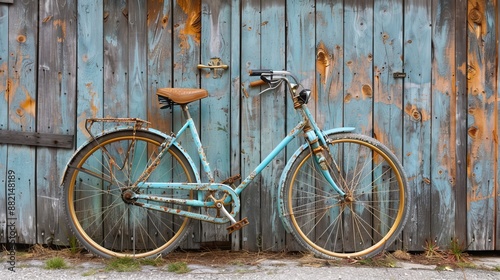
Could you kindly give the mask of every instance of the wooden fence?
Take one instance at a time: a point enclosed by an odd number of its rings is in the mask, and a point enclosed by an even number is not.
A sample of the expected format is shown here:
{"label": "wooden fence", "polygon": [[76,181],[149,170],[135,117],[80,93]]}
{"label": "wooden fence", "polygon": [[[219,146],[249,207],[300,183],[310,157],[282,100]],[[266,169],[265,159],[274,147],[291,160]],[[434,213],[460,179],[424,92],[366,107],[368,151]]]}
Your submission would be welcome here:
{"label": "wooden fence", "polygon": [[[151,121],[155,127],[168,132],[178,127],[179,111],[160,110],[154,93],[158,87],[203,87],[209,90],[211,96],[191,106],[216,177],[221,180],[236,174],[248,174],[294,123],[293,110],[281,92],[258,95],[258,89],[249,88],[248,70],[254,68],[288,69],[298,74],[303,83],[314,90],[313,112],[323,127],[356,126],[359,132],[374,136],[392,149],[403,162],[414,198],[411,216],[398,246],[410,250],[422,250],[426,241],[435,241],[439,247],[447,247],[453,237],[470,250],[496,250],[500,249],[498,138],[499,6],[496,0],[314,0],[238,1],[139,0],[15,1],[11,4],[0,3],[0,182],[6,189],[0,193],[0,243],[6,243],[14,221],[16,243],[68,244],[69,232],[64,218],[60,177],[71,154],[88,136],[82,132],[85,119],[91,117],[138,117]],[[281,225],[276,208],[276,185],[290,149],[269,165],[257,184],[242,194],[242,216],[248,216],[251,225],[228,237],[224,226],[197,222],[184,247],[189,248],[216,245],[249,250],[295,250],[297,246]],[[197,70],[197,64],[220,63],[230,65],[227,71]],[[189,140],[182,143],[189,148]]]}

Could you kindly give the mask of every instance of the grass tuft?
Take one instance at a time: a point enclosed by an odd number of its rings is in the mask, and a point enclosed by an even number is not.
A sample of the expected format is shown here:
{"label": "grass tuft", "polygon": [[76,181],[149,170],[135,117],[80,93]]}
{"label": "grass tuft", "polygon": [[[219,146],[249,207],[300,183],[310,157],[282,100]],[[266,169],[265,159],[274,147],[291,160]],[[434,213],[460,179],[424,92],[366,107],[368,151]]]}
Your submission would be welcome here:
{"label": "grass tuft", "polygon": [[125,257],[123,258],[114,258],[108,261],[107,265],[105,269],[108,271],[127,272],[139,271],[141,269],[141,265],[140,262],[135,259],[129,257]]}
{"label": "grass tuft", "polygon": [[48,269],[52,270],[59,269],[64,269],[68,268],[68,266],[63,258],[59,257],[53,257],[55,258],[48,259],[45,264],[45,268]]}
{"label": "grass tuft", "polygon": [[188,267],[186,262],[173,262],[175,263],[170,263],[168,266],[168,270],[169,272],[173,272],[179,274],[187,273],[190,271]]}

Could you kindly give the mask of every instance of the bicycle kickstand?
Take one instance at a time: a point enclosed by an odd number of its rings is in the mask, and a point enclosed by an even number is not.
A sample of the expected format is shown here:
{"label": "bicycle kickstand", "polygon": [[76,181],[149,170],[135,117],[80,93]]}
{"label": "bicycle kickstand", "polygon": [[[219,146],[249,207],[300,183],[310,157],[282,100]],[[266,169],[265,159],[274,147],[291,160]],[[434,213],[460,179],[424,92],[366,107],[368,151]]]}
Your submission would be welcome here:
{"label": "bicycle kickstand", "polygon": [[247,218],[246,217],[239,221],[236,221],[224,207],[223,203],[219,202],[217,202],[216,205],[217,209],[221,211],[223,215],[227,217],[231,222],[232,223],[231,225],[227,227],[228,233],[229,234],[233,233],[235,231],[239,230],[245,226],[249,224],[249,222]]}

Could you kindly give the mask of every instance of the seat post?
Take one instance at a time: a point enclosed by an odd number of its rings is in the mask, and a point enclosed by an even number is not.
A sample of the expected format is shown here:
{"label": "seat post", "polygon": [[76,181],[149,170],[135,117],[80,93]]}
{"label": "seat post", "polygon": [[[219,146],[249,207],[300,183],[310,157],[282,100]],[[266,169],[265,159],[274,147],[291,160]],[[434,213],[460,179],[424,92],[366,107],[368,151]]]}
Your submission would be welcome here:
{"label": "seat post", "polygon": [[181,111],[182,109],[185,118],[187,119],[191,119],[190,113],[189,112],[188,105],[186,104],[182,104],[180,105],[181,107]]}

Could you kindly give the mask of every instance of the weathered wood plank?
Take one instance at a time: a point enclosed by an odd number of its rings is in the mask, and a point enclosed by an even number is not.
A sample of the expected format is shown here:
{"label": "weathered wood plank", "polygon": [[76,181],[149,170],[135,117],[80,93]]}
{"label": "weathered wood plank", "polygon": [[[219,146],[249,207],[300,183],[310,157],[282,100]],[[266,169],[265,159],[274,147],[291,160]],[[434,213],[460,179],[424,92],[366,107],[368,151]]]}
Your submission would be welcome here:
{"label": "weathered wood plank", "polygon": [[[280,153],[262,173],[261,182],[261,206],[259,215],[261,216],[262,250],[267,251],[279,251],[285,249],[285,241],[286,233],[279,216],[277,199],[279,196],[278,187],[282,171],[286,162],[285,153]],[[280,50],[286,49],[285,34],[286,27],[285,6],[285,1],[281,0],[270,3],[262,2],[260,30],[261,38],[261,49],[266,50],[261,53],[261,68],[278,70],[286,68],[285,61],[285,53]],[[286,135],[286,124],[284,116],[286,116],[286,99],[289,98],[288,92],[279,91],[269,92],[261,96],[261,125],[260,129],[261,135],[261,160],[265,158],[279,143]],[[257,92],[253,90],[250,92]]]}
{"label": "weathered wood plank", "polygon": [[[103,117],[103,107],[104,75],[103,71],[104,63],[104,45],[103,20],[104,16],[103,11],[102,2],[94,0],[84,0],[78,2],[77,11],[78,16],[77,37],[77,61],[78,65],[77,80],[77,125],[78,129],[77,140],[77,145],[82,144],[88,137],[85,128],[85,122],[87,118],[96,118]],[[97,123],[96,128],[100,127]]]}
{"label": "weathered wood plank", "polygon": [[409,189],[412,193],[413,201],[409,222],[406,227],[405,236],[407,250],[421,250],[426,241],[431,241],[430,230],[430,219],[431,211],[429,207],[430,201],[430,162],[431,112],[431,70],[432,65],[431,52],[431,12],[432,6],[430,0],[410,0],[405,2],[404,15],[405,13],[404,30],[404,66],[406,77],[404,84],[404,105],[403,160],[409,183]]}
{"label": "weathered wood plank", "polygon": [[[1,40],[0,43],[0,129],[7,129],[8,125],[8,101],[9,99],[7,90],[8,72],[8,40]],[[0,192],[0,205],[4,205],[0,209],[0,243],[6,243],[7,239],[7,206],[6,199],[7,193],[5,192]],[[7,149],[8,145],[0,145],[0,182],[3,186],[7,183]],[[8,5],[0,5],[0,38],[8,38]]]}
{"label": "weathered wood plank", "polygon": [[128,72],[129,76],[128,83],[128,109],[130,116],[146,119],[147,115],[148,108],[146,107],[148,98],[147,83],[147,35],[146,30],[147,12],[147,8],[144,4],[144,0],[128,0],[128,57]]}
{"label": "weathered wood plank", "polygon": [[[373,136],[391,149],[401,161],[402,157],[403,141],[402,137],[403,125],[403,79],[394,78],[393,74],[396,72],[403,72],[403,62],[402,58],[403,50],[403,0],[388,0],[384,1],[374,1],[373,70],[373,94],[374,98],[373,119]],[[389,249],[402,249],[403,239],[396,239],[396,243]]]}
{"label": "weathered wood plank", "polygon": [[463,43],[467,35],[468,24],[467,23],[467,0],[456,0],[455,37],[455,48],[456,68],[455,72],[456,116],[456,166],[455,189],[455,237],[459,240],[467,240],[467,172],[464,172],[467,168],[467,98],[467,43]]}
{"label": "weathered wood plank", "polygon": [[[172,86],[177,87],[198,88],[200,84],[200,74],[196,66],[200,63],[201,13],[201,0],[192,1],[184,0],[174,1],[173,8],[173,32],[172,66],[171,70],[173,74],[173,79]],[[183,247],[195,248],[199,248],[201,242],[211,241],[212,231],[208,231],[202,230],[204,225],[197,221],[193,221],[192,234],[188,234],[189,237]],[[196,155],[198,154],[191,137],[188,132],[181,140],[183,147],[187,149],[189,154],[193,157],[196,163],[199,163]],[[181,114],[179,106],[175,106],[171,117],[173,120],[173,130],[176,132],[181,126],[184,119]],[[197,127],[200,127],[200,102],[192,102],[189,107],[191,115]],[[206,176],[202,175],[202,179],[206,182]]]}
{"label": "weathered wood plank", "polygon": [[[499,190],[500,186],[498,181],[500,177],[500,169],[498,165],[498,159],[500,156],[500,152],[498,149],[498,141],[494,140],[497,146],[496,159],[497,168],[496,166],[495,199],[495,211],[496,209],[495,218],[496,216],[495,225],[495,231],[496,236],[494,236],[495,240],[495,250],[500,250],[500,230],[497,229],[500,224],[500,197]],[[500,46],[498,42],[500,41],[500,5],[498,1],[496,1],[496,6],[492,8],[497,11],[496,16],[496,36],[497,44],[496,59],[497,63],[496,74],[496,83],[493,92],[496,93],[496,103],[498,107],[500,85],[500,65],[499,61],[500,51]],[[499,125],[497,121],[495,130],[498,137]],[[498,108],[497,106],[496,115],[498,121],[499,115]]]}
{"label": "weathered wood plank", "polygon": [[[256,89],[247,90],[249,82],[256,79],[248,76],[249,70],[253,69],[260,68],[260,61],[261,51],[259,46],[261,45],[261,39],[259,35],[261,27],[260,8],[260,1],[256,0],[250,0],[241,2],[241,71],[241,81],[243,89],[241,100],[241,163],[241,173],[243,178],[250,174],[260,161],[260,143],[261,139],[260,131],[261,97]],[[251,225],[242,228],[242,248],[245,250],[256,251],[261,250],[262,246],[261,218],[259,212],[261,206],[260,195],[260,191],[258,179],[255,179],[241,195],[241,218],[247,217]]]}
{"label": "weathered wood plank", "polygon": [[466,243],[472,250],[493,250],[494,243],[495,222],[494,218],[496,181],[495,176],[497,166],[497,155],[498,147],[496,143],[497,138],[498,113],[497,94],[494,90],[495,86],[496,68],[495,64],[490,62],[489,58],[496,57],[496,37],[491,35],[495,33],[495,10],[490,0],[468,1],[468,65],[467,69],[468,87],[468,165],[467,169],[468,175],[467,207],[468,211],[467,219],[468,223],[468,239]]}
{"label": "weathered wood plank", "polygon": [[[373,50],[372,45],[364,42],[373,42],[373,1],[364,1],[360,0],[345,3],[344,29],[344,89],[345,93],[344,116],[344,125],[349,126],[356,127],[357,131],[367,135],[371,135],[373,131],[373,110],[372,106],[373,102]],[[348,237],[353,237],[352,229],[346,227],[343,234],[346,236],[346,243],[347,248],[354,245],[354,239]],[[368,218],[372,213],[366,211],[360,214]],[[363,242],[370,242],[369,236],[363,236]],[[353,174],[345,174],[349,178],[353,178]],[[364,179],[369,177],[362,176]]]}
{"label": "weathered wood plank", "polygon": [[148,0],[147,4],[148,10],[148,18],[147,22],[148,34],[148,67],[147,71],[148,77],[148,119],[152,124],[153,127],[166,132],[172,131],[171,127],[172,119],[170,110],[161,110],[156,96],[156,90],[159,88],[172,86],[172,43],[172,9],[170,1],[164,1]]}
{"label": "weathered wood plank", "polygon": [[[316,88],[315,81],[316,52],[315,27],[315,8],[314,1],[308,1],[295,0],[293,1],[287,1],[286,10],[288,28],[286,37],[288,38],[286,49],[287,54],[286,61],[286,67],[297,76],[303,86],[312,90],[311,100],[315,101],[318,97],[314,89]],[[294,110],[292,101],[287,95],[286,104],[286,122],[287,134],[298,122],[301,118]],[[287,234],[286,241],[286,248],[291,251],[304,249],[293,240],[292,235]],[[291,156],[303,139],[290,143],[287,149],[287,160]],[[311,101],[308,106],[312,114],[315,114],[315,102]]]}
{"label": "weathered wood plank", "polygon": [[316,90],[317,98],[315,105],[317,108],[316,120],[319,126],[325,129],[343,126],[343,115],[344,97],[343,82],[344,60],[344,40],[343,42],[344,32],[343,23],[344,9],[342,0],[329,1],[329,0],[316,1]]}
{"label": "weathered wood plank", "polygon": [[[18,1],[13,5],[9,7],[9,41],[8,48],[9,52],[8,69],[8,108],[9,116],[7,130],[31,132],[36,131],[36,104],[37,100],[36,87],[38,29],[37,31],[38,8],[37,1]],[[17,236],[16,243],[32,244],[36,243],[36,212],[35,181],[36,177],[35,172],[35,148],[24,146],[9,146],[7,154],[7,170],[14,170],[16,178],[16,215],[17,221],[16,228]]]}
{"label": "weathered wood plank", "polygon": [[[214,178],[216,182],[220,182],[232,176],[230,168],[230,138],[230,80],[231,76],[229,70],[201,70],[201,87],[207,89],[209,93],[209,97],[202,100],[200,108],[201,114],[201,122],[200,133],[204,144],[206,148],[206,156],[210,163]],[[202,24],[201,37],[201,63],[206,64],[213,58],[219,58],[222,63],[227,65],[230,61],[231,57],[231,48],[230,41],[225,38],[230,38],[231,18],[231,8],[229,0],[223,1],[207,1],[202,4],[202,11],[201,20]],[[227,243],[229,239],[226,228],[230,224],[224,225],[209,225],[205,222],[202,227],[204,234],[205,241],[214,241]],[[212,231],[211,236],[204,231],[208,230]]]}
{"label": "weathered wood plank", "polygon": [[[130,1],[124,0],[117,1],[113,0],[107,0],[102,3],[104,9],[103,20],[103,48],[104,52],[103,63],[103,74],[106,81],[103,85],[103,115],[109,117],[133,117],[144,118],[144,116],[131,115],[129,111],[129,103],[130,105],[129,95],[131,91],[129,88],[129,55],[129,49],[133,44],[129,39],[129,28],[128,24],[129,10],[127,4]],[[137,108],[141,104],[135,104]]]}
{"label": "weathered wood plank", "polygon": [[37,216],[37,243],[68,244],[68,229],[64,226],[66,222],[62,200],[62,190],[59,186],[64,167],[73,152],[74,147],[76,98],[76,64],[74,60],[76,53],[76,21],[74,17],[76,13],[76,6],[74,2],[50,1],[39,6],[40,13],[39,32],[40,36],[39,45],[38,95],[37,130],[44,140],[52,137],[49,133],[57,133],[59,137],[64,136],[55,147],[60,148],[63,141],[67,142],[66,148],[71,150],[65,150],[50,148],[38,148],[37,153],[37,212],[44,214]]}
{"label": "weathered wood plank", "polygon": [[[241,130],[240,115],[241,86],[240,73],[241,66],[240,59],[240,52],[235,50],[240,50],[241,18],[241,11],[240,7],[241,3],[239,0],[232,0],[231,5],[231,38],[230,46],[231,50],[230,59],[230,66],[229,70],[231,74],[230,126],[230,161],[231,174],[241,174],[240,163],[241,150],[240,143],[240,128]],[[233,233],[231,237],[231,246],[233,250],[237,250],[241,249],[242,232],[241,230],[236,233]],[[241,215],[237,218],[242,219]]]}
{"label": "weathered wood plank", "polygon": [[24,145],[29,146],[52,147],[63,149],[70,149],[74,146],[73,142],[74,136],[72,135],[59,134],[47,133],[34,132],[12,131],[0,130],[0,143],[3,144]]}
{"label": "weathered wood plank", "polygon": [[431,186],[430,193],[431,197],[430,204],[431,213],[430,218],[431,229],[430,236],[441,248],[446,248],[454,236],[455,227],[454,220],[455,212],[454,179],[456,175],[455,163],[456,137],[455,133],[456,129],[456,93],[454,89],[454,79],[456,66],[454,53],[455,49],[455,13],[455,2],[434,1],[432,6],[433,16],[432,43],[433,41],[432,67],[431,138]]}
{"label": "weathered wood plank", "polygon": [[[89,0],[77,1],[77,63],[78,67],[77,74],[77,107],[76,112],[78,133],[77,134],[77,144],[81,145],[89,136],[85,128],[86,118],[104,117],[104,111],[103,109],[104,97],[104,11],[102,1]],[[95,209],[101,209],[107,202],[100,197],[96,197],[90,202]],[[102,184],[101,180],[95,178],[91,178],[88,183],[92,185],[98,186]],[[93,126],[97,132],[102,129],[103,125],[99,123]],[[83,217],[79,220],[83,222],[87,219]],[[97,161],[97,157],[93,159]],[[97,224],[101,223],[98,220]]]}

